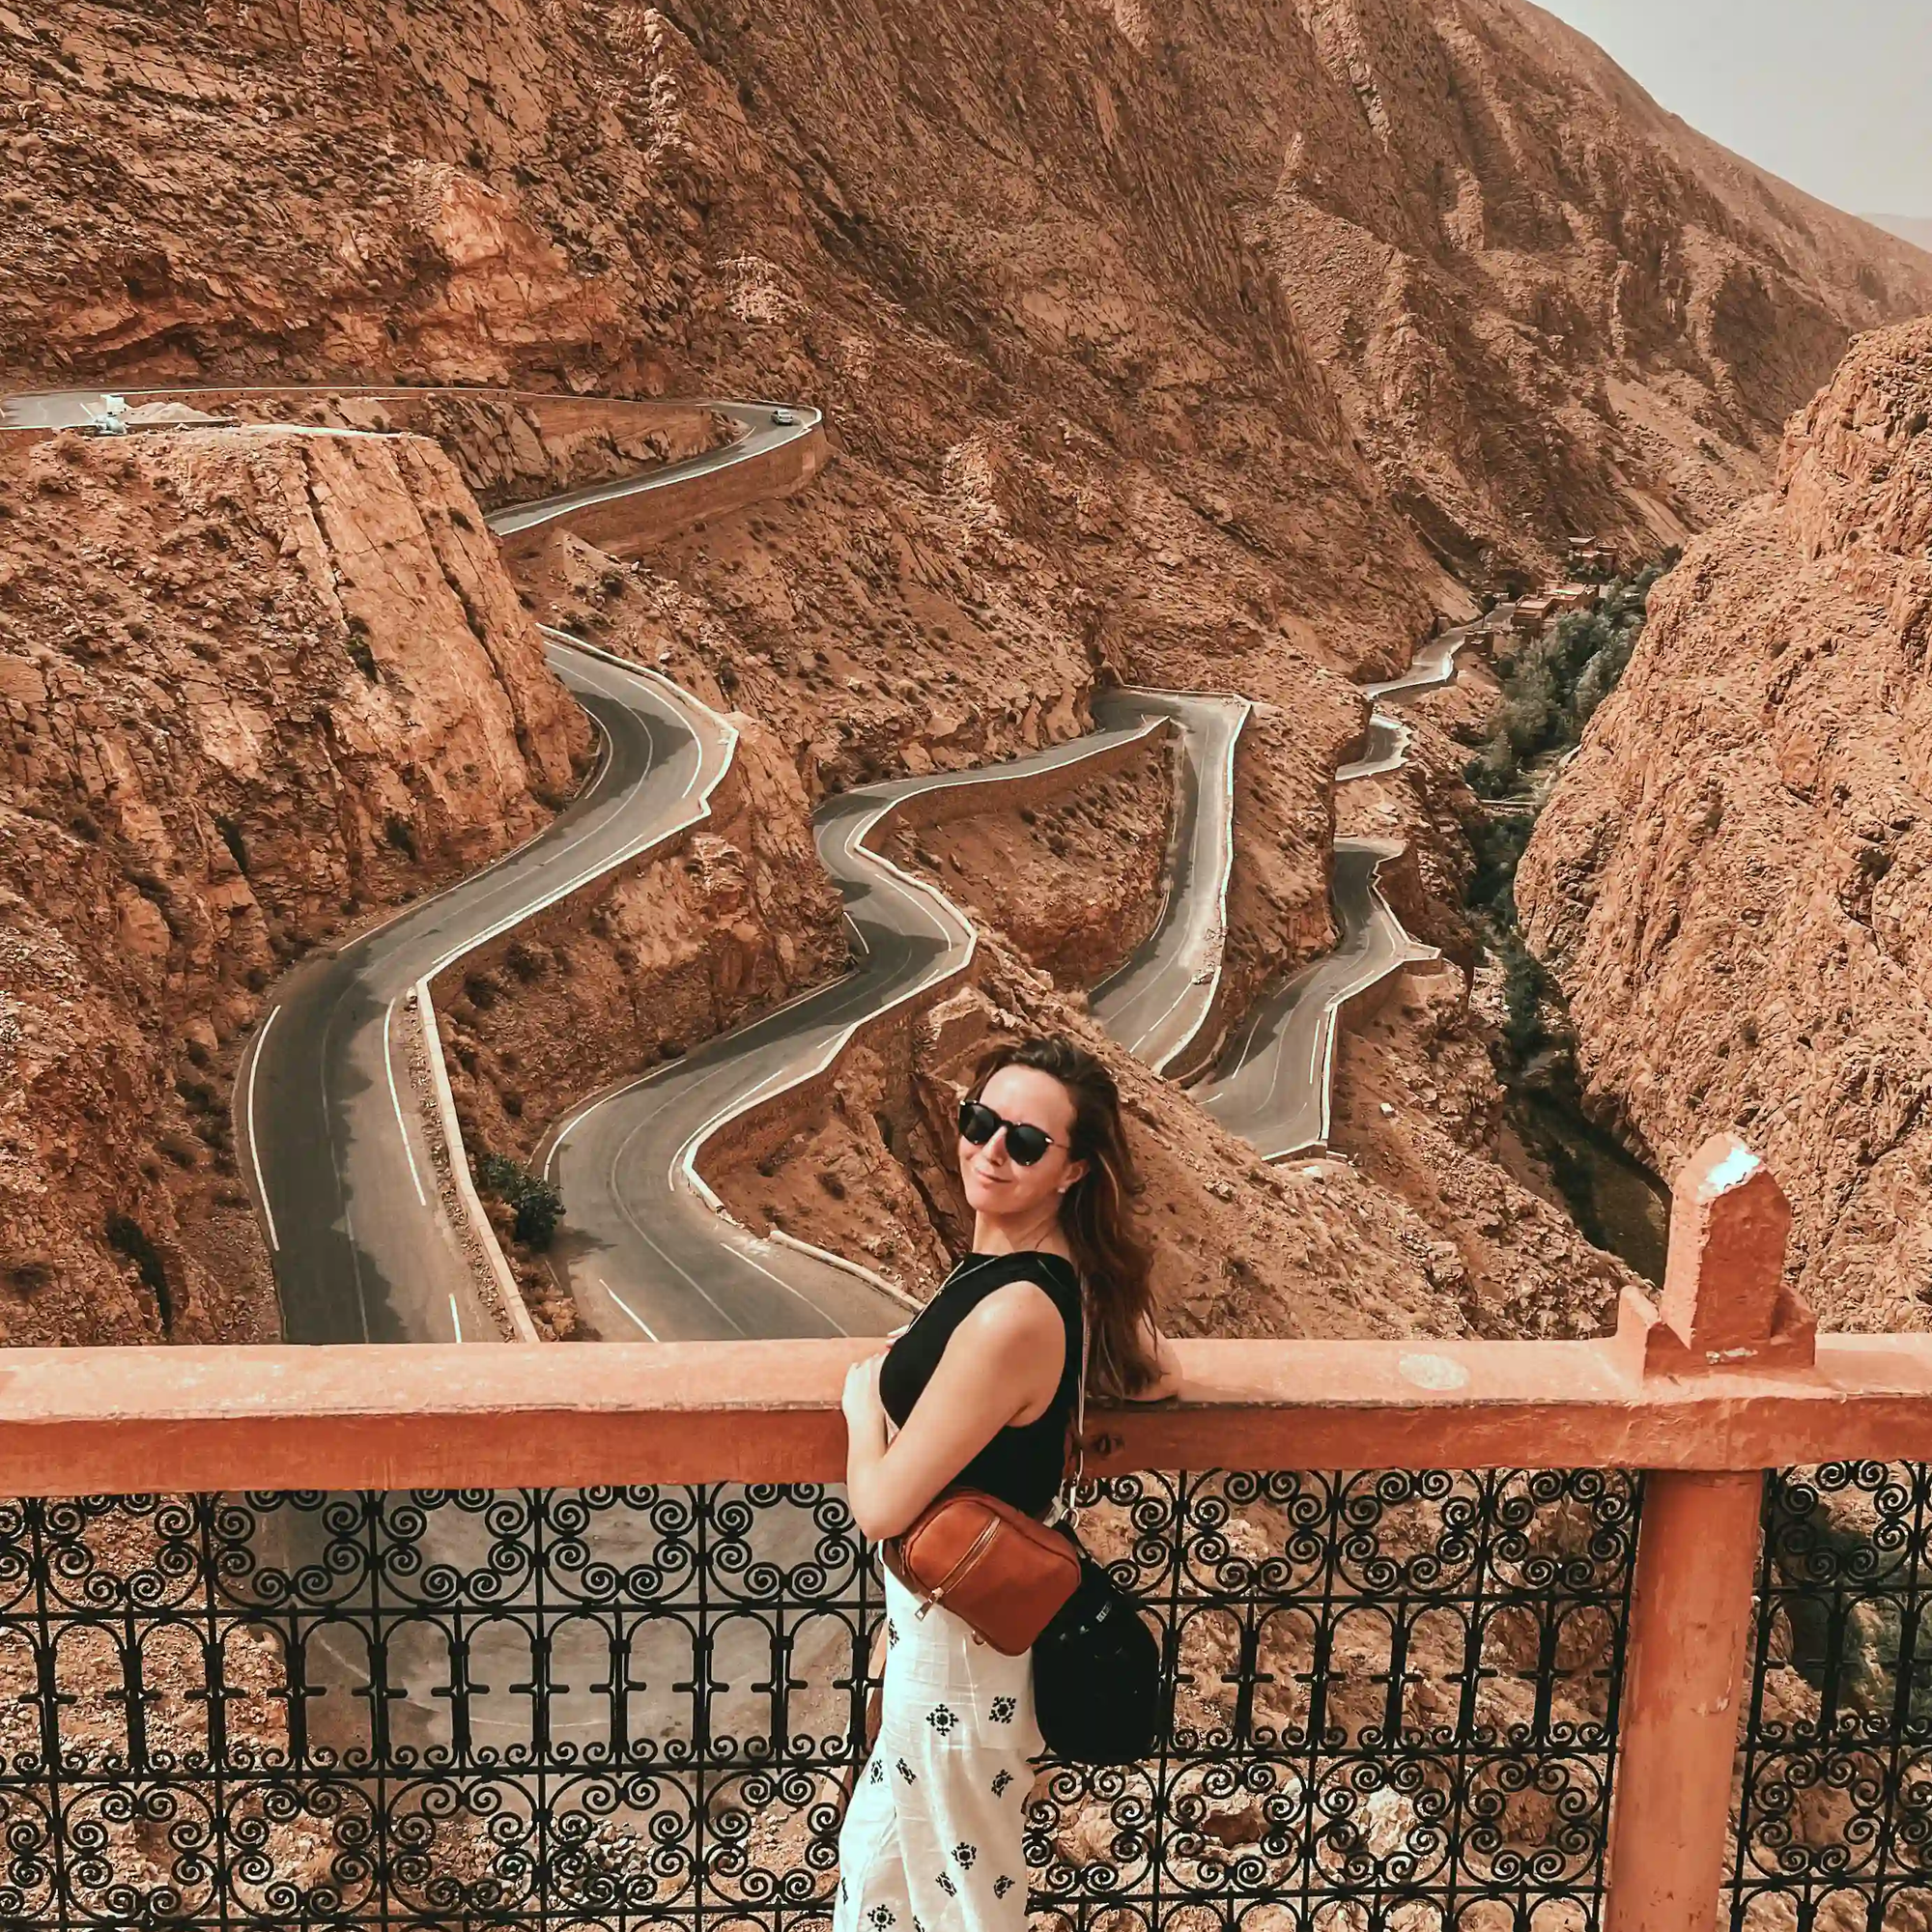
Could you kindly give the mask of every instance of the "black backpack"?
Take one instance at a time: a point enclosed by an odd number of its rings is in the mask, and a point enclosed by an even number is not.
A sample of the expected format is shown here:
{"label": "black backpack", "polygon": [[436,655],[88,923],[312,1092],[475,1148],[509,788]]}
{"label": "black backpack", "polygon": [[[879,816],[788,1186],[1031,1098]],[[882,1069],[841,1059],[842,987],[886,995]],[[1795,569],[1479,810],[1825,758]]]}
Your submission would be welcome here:
{"label": "black backpack", "polygon": [[1138,1761],[1154,1753],[1162,1731],[1162,1662],[1160,1646],[1145,1620],[1141,1605],[1078,1543],[1073,1499],[1084,1474],[1084,1427],[1089,1341],[1083,1282],[1080,1370],[1072,1438],[1058,1509],[1061,1528],[1081,1554],[1081,1576],[1073,1593],[1036,1640],[1033,1649],[1035,1712],[1043,1741],[1055,1756],[1074,1765],[1114,1765]]}
{"label": "black backpack", "polygon": [[1045,1745],[1056,1757],[1076,1765],[1114,1765],[1138,1761],[1154,1753],[1163,1729],[1161,1648],[1145,1621],[1139,1602],[1116,1583],[1108,1572],[1082,1548],[1082,1575],[1074,1592],[1036,1641],[1033,1651],[1035,1714]]}

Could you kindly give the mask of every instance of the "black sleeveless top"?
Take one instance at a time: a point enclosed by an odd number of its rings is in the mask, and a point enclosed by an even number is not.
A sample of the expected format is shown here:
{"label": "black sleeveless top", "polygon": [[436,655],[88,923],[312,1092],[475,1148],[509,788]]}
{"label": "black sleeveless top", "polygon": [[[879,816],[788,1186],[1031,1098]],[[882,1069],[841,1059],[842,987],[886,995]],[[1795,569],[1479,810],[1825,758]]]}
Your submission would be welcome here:
{"label": "black sleeveless top", "polygon": [[884,1407],[896,1426],[903,1427],[935,1370],[953,1331],[993,1291],[1016,1281],[1031,1281],[1048,1294],[1061,1314],[1065,1340],[1064,1365],[1055,1394],[1045,1412],[1031,1423],[1004,1426],[954,1479],[959,1485],[981,1490],[1034,1516],[1042,1514],[1058,1491],[1063,1474],[1067,1432],[1074,1410],[1083,1340],[1080,1284],[1075,1269],[1064,1258],[1038,1250],[995,1256],[969,1254],[959,1263],[928,1305],[888,1351],[880,1368],[879,1388]]}

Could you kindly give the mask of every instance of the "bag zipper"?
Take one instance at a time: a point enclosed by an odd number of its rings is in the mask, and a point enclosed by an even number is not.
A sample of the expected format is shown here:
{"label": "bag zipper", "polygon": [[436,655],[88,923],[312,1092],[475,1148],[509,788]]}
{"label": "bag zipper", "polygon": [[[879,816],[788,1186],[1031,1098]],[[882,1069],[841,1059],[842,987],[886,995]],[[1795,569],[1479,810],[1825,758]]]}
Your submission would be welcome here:
{"label": "bag zipper", "polygon": [[942,1604],[945,1597],[982,1558],[986,1548],[1001,1527],[1000,1519],[992,1517],[974,1542],[955,1563],[953,1567],[933,1590],[916,1614],[916,1618],[923,1618],[926,1610],[934,1604]]}

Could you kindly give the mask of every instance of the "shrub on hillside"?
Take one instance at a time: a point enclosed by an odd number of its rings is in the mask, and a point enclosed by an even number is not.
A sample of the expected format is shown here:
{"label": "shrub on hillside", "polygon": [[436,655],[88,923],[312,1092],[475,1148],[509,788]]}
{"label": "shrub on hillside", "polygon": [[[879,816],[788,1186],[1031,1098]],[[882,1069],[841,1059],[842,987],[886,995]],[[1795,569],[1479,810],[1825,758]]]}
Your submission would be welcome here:
{"label": "shrub on hillside", "polygon": [[1498,798],[1517,788],[1524,763],[1541,754],[1577,744],[1595,710],[1615,687],[1630,661],[1645,618],[1649,591],[1663,570],[1653,564],[1632,579],[1618,579],[1608,585],[1596,611],[1571,614],[1495,662],[1504,696],[1479,753],[1464,767],[1464,779],[1481,797]]}
{"label": "shrub on hillside", "polygon": [[1541,963],[1510,931],[1501,941],[1497,949],[1502,968],[1502,993],[1505,1011],[1504,1032],[1520,1063],[1529,1061],[1548,1040],[1541,1010],[1547,979]]}
{"label": "shrub on hillside", "polygon": [[477,1165],[478,1188],[503,1202],[514,1210],[514,1238],[527,1247],[542,1250],[550,1246],[564,1209],[560,1191],[545,1178],[533,1174],[511,1157],[494,1152],[484,1155]]}

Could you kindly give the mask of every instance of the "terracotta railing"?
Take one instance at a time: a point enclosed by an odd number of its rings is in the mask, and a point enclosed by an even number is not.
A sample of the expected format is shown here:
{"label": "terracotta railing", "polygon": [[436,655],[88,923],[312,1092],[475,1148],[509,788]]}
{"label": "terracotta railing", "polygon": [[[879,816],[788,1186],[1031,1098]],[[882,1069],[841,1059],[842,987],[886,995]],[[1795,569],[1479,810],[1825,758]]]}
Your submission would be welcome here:
{"label": "terracotta railing", "polygon": [[[1703,1932],[1716,1924],[1735,1827],[1733,1795],[1768,1471],[1833,1462],[1918,1463],[1932,1459],[1932,1336],[1822,1336],[1782,1281],[1789,1210],[1774,1178],[1740,1142],[1720,1136],[1693,1158],[1675,1184],[1668,1274],[1660,1306],[1630,1293],[1614,1336],[1581,1343],[1190,1341],[1179,1345],[1186,1395],[1174,1406],[1106,1415],[1107,1470],[1642,1471],[1641,1515],[1634,1575],[1623,1575],[1622,1689],[1610,1697],[1615,1780],[1605,1874],[1582,1908],[1613,1932]],[[845,1365],[871,1343],[784,1343],[530,1350],[482,1347],[13,1350],[0,1359],[0,1495],[26,1497],[256,1492],[539,1491],[573,1486],[837,1483],[843,1464],[838,1393]]]}

